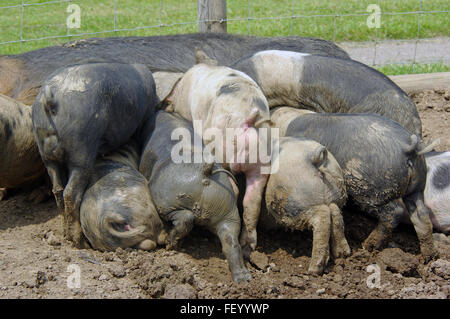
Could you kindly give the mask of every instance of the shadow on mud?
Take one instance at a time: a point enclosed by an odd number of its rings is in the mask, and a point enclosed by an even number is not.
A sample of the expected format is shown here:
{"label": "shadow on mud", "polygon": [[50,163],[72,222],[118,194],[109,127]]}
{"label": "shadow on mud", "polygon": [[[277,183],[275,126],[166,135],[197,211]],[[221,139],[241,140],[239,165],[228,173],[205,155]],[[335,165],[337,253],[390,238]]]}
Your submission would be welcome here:
{"label": "shadow on mud", "polygon": [[36,224],[42,224],[54,218],[59,214],[57,210],[56,203],[53,196],[41,203],[35,204],[28,201],[29,192],[22,190],[13,190],[8,192],[8,197],[4,200],[0,202],[0,230],[2,230]]}

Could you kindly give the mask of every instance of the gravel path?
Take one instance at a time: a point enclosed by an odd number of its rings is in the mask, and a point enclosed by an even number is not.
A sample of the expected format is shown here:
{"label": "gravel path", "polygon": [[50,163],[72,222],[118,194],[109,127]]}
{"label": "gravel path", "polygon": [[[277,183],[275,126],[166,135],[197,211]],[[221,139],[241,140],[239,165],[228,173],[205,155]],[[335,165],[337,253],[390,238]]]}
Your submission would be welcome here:
{"label": "gravel path", "polygon": [[356,60],[369,65],[375,65],[411,63],[414,62],[414,52],[416,52],[415,63],[436,63],[441,62],[446,63],[450,63],[450,37],[440,37],[442,38],[424,39],[420,39],[417,43],[416,49],[416,40],[395,40],[376,42],[342,42],[337,44],[350,54],[352,59]]}

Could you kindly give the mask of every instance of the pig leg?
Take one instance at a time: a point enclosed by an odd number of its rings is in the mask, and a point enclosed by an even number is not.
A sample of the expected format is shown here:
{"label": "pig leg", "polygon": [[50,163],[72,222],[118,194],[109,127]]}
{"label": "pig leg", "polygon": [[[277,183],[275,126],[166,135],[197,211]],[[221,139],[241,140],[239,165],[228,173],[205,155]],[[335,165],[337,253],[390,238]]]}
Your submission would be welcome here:
{"label": "pig leg", "polygon": [[405,203],[407,206],[410,219],[414,227],[420,243],[420,247],[422,255],[426,262],[439,256],[434,245],[433,236],[432,232],[433,228],[432,223],[430,217],[430,211],[425,205],[423,199],[423,195],[421,192],[417,192],[405,198]]}
{"label": "pig leg", "polygon": [[69,168],[70,174],[68,182],[63,193],[65,209],[64,219],[64,232],[66,237],[78,248],[88,248],[89,246],[83,235],[80,222],[80,211],[79,211],[83,195],[89,180],[89,169],[77,167]]}
{"label": "pig leg", "polygon": [[405,213],[406,208],[401,198],[396,200],[392,201],[378,209],[377,208],[378,223],[377,227],[374,229],[362,245],[364,249],[369,251],[376,250],[380,250],[384,243],[390,236],[393,230],[399,223],[402,217]]}
{"label": "pig leg", "polygon": [[229,267],[232,274],[233,281],[238,282],[243,282],[250,281],[252,277],[249,270],[245,266],[244,262],[241,248],[238,240],[240,229],[240,222],[222,221],[215,228],[214,232],[219,238],[221,242],[223,254],[224,254],[228,262]]}
{"label": "pig leg", "polygon": [[45,165],[52,184],[53,185],[52,190],[53,194],[54,194],[57,205],[59,212],[64,212],[64,203],[63,194],[65,183],[65,177],[62,173],[61,167],[57,164],[53,162],[45,162]]}
{"label": "pig leg", "polygon": [[5,188],[0,188],[0,201],[1,201],[5,198],[6,198],[7,193],[7,189]]}
{"label": "pig leg", "polygon": [[343,218],[341,212],[339,208],[336,204],[332,203],[329,206],[331,213],[331,232],[330,236],[331,248],[333,258],[341,258],[349,256],[351,252],[350,248],[344,234],[344,223]]}
{"label": "pig leg", "polygon": [[194,223],[194,216],[192,212],[188,210],[180,210],[178,211],[174,211],[168,214],[168,220],[172,222],[173,226],[167,238],[168,244],[166,248],[169,249],[174,249],[177,245],[180,239],[184,237],[192,230]]}
{"label": "pig leg", "polygon": [[314,207],[311,211],[312,214],[307,223],[312,227],[313,231],[313,244],[311,260],[309,265],[308,272],[314,274],[318,274],[322,273],[325,267],[329,260],[329,247],[331,227],[331,218],[330,209],[324,205],[319,205],[321,206]]}
{"label": "pig leg", "polygon": [[266,183],[267,183],[268,175],[262,174],[258,171],[254,171],[250,173],[246,172],[246,188],[243,200],[243,227],[240,238],[240,242],[245,255],[247,257],[249,256],[251,251],[255,250],[257,241],[257,233],[256,229],[259,217],[261,207],[262,197]]}

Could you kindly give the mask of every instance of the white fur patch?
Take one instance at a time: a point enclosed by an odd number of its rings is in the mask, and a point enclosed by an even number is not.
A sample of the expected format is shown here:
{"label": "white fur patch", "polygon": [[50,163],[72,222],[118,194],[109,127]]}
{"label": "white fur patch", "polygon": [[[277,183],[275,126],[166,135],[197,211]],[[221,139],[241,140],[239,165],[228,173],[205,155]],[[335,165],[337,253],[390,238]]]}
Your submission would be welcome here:
{"label": "white fur patch", "polygon": [[290,58],[301,59],[305,56],[309,56],[311,54],[305,53],[295,52],[291,51],[275,50],[267,50],[263,51],[260,51],[255,54],[254,57],[261,56],[263,57],[269,55],[274,55],[278,57]]}

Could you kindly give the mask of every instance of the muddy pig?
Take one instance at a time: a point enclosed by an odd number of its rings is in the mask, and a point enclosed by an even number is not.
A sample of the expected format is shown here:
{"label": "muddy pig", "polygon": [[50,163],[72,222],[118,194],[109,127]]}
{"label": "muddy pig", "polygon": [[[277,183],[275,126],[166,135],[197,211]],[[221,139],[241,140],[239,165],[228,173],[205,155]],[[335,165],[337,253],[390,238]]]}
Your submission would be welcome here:
{"label": "muddy pig", "polygon": [[85,244],[80,226],[79,210],[84,191],[89,181],[97,154],[106,154],[127,142],[154,110],[157,101],[154,82],[151,72],[143,65],[133,65],[114,63],[94,63],[74,66],[56,71],[43,85],[33,106],[32,114],[33,122],[33,130],[38,143],[39,150],[52,182],[53,190],[59,209],[64,211],[64,234],[77,248]]}
{"label": "muddy pig", "polygon": [[369,113],[378,114],[391,119],[397,122],[414,134],[421,136],[421,123],[415,103],[398,86],[382,73],[359,62],[352,60],[279,50],[268,50],[258,52],[235,63],[231,67],[244,72],[256,81],[264,93],[269,103],[270,107],[283,105],[308,109],[316,112],[331,113]]}
{"label": "muddy pig", "polygon": [[[206,134],[201,133],[206,146],[218,142],[205,132],[209,129],[218,129],[222,139],[213,151],[217,162],[221,163],[234,174],[243,173],[246,178],[246,188],[243,203],[243,218],[244,222],[240,240],[242,246],[246,253],[255,249],[257,240],[256,227],[260,211],[263,192],[267,180],[268,172],[264,173],[262,168],[266,163],[262,163],[259,158],[252,162],[248,159],[253,155],[249,151],[251,144],[256,145],[267,143],[271,139],[264,139],[257,129],[270,127],[270,114],[266,98],[256,83],[245,74],[227,67],[219,66],[201,50],[196,50],[197,64],[186,72],[163,101],[163,105],[167,106],[166,110],[175,111],[189,121],[199,121]],[[238,133],[234,135],[234,144],[230,146],[226,144],[226,136],[231,133],[229,129],[235,129]],[[224,156],[231,153],[235,157]]]}
{"label": "muddy pig", "polygon": [[132,247],[147,250],[152,250],[159,244],[164,244],[166,235],[163,224],[154,206],[149,192],[148,183],[144,176],[138,170],[140,157],[138,143],[133,140],[108,155],[98,157],[95,164],[88,187],[86,188],[80,208],[80,216],[82,229],[84,234],[93,248],[104,251],[114,251],[117,247],[125,248]]}
{"label": "muddy pig", "polygon": [[[239,241],[240,225],[240,218],[237,206],[237,201],[231,174],[216,163],[194,162],[191,155],[195,157],[195,152],[202,152],[203,146],[195,147],[190,139],[195,136],[192,124],[175,114],[159,111],[153,120],[148,122],[143,134],[147,135],[144,144],[139,170],[148,180],[152,199],[161,218],[173,225],[168,236],[169,247],[175,247],[180,239],[187,235],[195,224],[207,227],[210,231],[218,236],[222,245],[222,250],[228,262],[232,275],[233,280],[237,282],[247,281],[251,279],[251,274],[245,266]],[[178,138],[176,129],[184,133],[182,142],[185,146],[182,154],[189,157],[184,161],[174,161],[172,153],[177,144],[172,138]]]}
{"label": "muddy pig", "polygon": [[450,232],[450,151],[445,152],[432,152],[425,154],[425,158],[427,167],[427,180],[424,193],[424,197],[425,203],[431,211],[431,220],[435,229],[441,232],[449,234]]}
{"label": "muddy pig", "polygon": [[318,113],[298,116],[290,123],[286,132],[286,136],[301,136],[313,139],[325,146],[335,157],[342,169],[349,198],[364,211],[378,219],[378,225],[364,242],[363,247],[368,250],[375,249],[380,249],[385,241],[401,220],[404,214],[408,214],[418,237],[423,257],[428,260],[434,257],[436,253],[432,237],[432,226],[429,209],[424,204],[423,195],[426,179],[426,166],[423,154],[427,152],[429,148],[424,146],[418,137],[414,135],[397,123],[381,116],[372,114],[328,114]]}
{"label": "muddy pig", "polygon": [[340,209],[345,203],[347,198],[342,171],[332,154],[327,151],[325,147],[314,141],[302,138],[282,137],[280,141],[279,156],[271,161],[279,160],[279,168],[277,172],[269,176],[265,192],[265,203],[266,208],[261,215],[261,226],[268,228],[275,224],[282,227],[295,230],[301,230],[312,227],[313,233],[313,246],[311,260],[308,271],[316,274],[321,273],[328,262],[331,249],[334,259],[350,255],[350,248],[345,238],[343,220]]}
{"label": "muddy pig", "polygon": [[32,129],[31,107],[20,103],[4,95],[0,95],[0,201],[5,196],[8,188],[16,188],[37,180],[45,174],[45,168],[40,156]]}
{"label": "muddy pig", "polygon": [[194,48],[199,47],[215,59],[222,65],[228,65],[242,57],[262,50],[275,49],[334,56],[349,59],[348,54],[333,43],[325,40],[295,36],[285,37],[262,37],[215,33],[198,33],[194,34],[186,34],[140,37],[117,37],[82,39],[55,46],[42,48],[16,55],[0,56],[0,92],[26,104],[32,104],[40,87],[46,78],[59,68],[81,63],[81,61],[89,58],[102,59],[106,62],[138,63],[147,65],[151,71],[185,72],[195,64]]}

